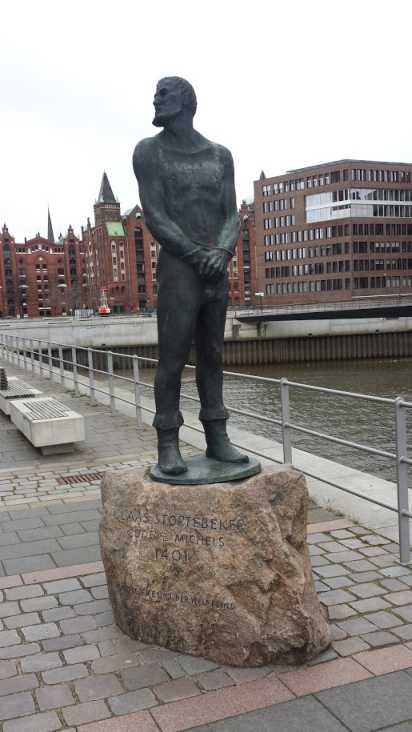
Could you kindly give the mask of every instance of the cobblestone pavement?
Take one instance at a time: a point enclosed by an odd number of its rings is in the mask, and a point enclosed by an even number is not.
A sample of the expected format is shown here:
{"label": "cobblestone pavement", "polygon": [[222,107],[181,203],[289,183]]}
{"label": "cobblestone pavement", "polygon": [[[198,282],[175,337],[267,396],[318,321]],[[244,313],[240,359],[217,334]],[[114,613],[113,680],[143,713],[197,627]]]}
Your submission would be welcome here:
{"label": "cobblestone pavement", "polygon": [[[317,589],[332,626],[332,647],[310,664],[297,668],[272,665],[257,669],[236,669],[131,640],[114,625],[99,550],[97,533],[100,514],[99,473],[130,467],[144,467],[156,455],[152,430],[137,433],[131,419],[100,411],[87,435],[92,435],[75,463],[66,457],[52,466],[44,457],[0,471],[0,732],[50,732],[61,729],[84,732],[179,732],[185,730],[201,732],[339,732],[346,729],[355,732],[412,732],[412,568],[399,565],[398,548],[390,531],[373,532],[322,509],[311,508],[308,541]],[[129,430],[140,453],[116,454],[109,434]],[[106,436],[106,452],[92,431],[97,424]],[[79,399],[86,414],[91,409],[86,399]],[[10,423],[0,422],[0,437]]]}

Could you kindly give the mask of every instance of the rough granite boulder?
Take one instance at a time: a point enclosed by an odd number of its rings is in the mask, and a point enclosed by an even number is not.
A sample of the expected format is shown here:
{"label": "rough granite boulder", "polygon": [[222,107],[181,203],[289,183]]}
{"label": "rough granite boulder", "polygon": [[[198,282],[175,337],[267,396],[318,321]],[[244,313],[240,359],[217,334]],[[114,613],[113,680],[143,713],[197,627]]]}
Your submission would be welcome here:
{"label": "rough granite boulder", "polygon": [[190,654],[203,656],[222,664],[253,666],[275,662],[299,663],[314,657],[327,647],[330,641],[329,629],[315,591],[306,541],[308,495],[303,475],[288,466],[269,468],[245,481],[197,486],[180,486],[154,482],[145,474],[134,471],[108,472],[102,482],[103,516],[100,528],[100,541],[111,601],[117,623],[124,632],[133,638]]}

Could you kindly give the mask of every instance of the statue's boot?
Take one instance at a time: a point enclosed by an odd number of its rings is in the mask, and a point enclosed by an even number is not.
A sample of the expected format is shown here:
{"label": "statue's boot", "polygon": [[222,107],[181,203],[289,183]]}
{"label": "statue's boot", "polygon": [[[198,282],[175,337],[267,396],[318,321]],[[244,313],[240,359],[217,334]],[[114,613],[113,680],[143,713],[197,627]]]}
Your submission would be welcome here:
{"label": "statue's boot", "polygon": [[157,429],[158,441],[158,465],[162,472],[169,475],[178,475],[187,471],[187,467],[182,458],[179,448],[178,434],[180,430],[176,429],[161,430]]}
{"label": "statue's boot", "polygon": [[207,446],[206,456],[222,462],[243,463],[249,462],[249,457],[238,450],[232,445],[227,434],[226,427],[226,419],[218,419],[220,420],[204,421],[202,423],[204,428]]}

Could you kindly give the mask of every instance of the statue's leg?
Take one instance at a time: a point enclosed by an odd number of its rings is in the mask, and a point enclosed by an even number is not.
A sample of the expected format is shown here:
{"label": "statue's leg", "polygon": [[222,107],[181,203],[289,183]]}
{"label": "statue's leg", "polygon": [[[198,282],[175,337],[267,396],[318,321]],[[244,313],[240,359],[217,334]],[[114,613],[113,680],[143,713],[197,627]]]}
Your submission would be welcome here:
{"label": "statue's leg", "polygon": [[228,417],[228,413],[224,406],[223,397],[223,358],[224,334],[227,305],[227,292],[223,282],[215,287],[215,297],[208,297],[201,307],[199,312],[196,329],[196,345],[197,359],[196,378],[201,404],[201,408],[199,416],[204,428],[207,445],[207,456],[223,462],[248,462],[248,456],[242,453],[231,444],[226,429],[226,424]]}
{"label": "statue's leg", "polygon": [[198,289],[193,270],[186,264],[170,257],[168,262],[163,256],[163,271],[159,284],[158,309],[157,315],[158,327],[159,361],[155,378],[155,393],[156,413],[153,423],[158,435],[158,465],[165,474],[175,475],[185,472],[187,468],[179,452],[178,431],[184,420],[179,409],[181,378],[183,368],[188,359],[194,332],[199,300]]}

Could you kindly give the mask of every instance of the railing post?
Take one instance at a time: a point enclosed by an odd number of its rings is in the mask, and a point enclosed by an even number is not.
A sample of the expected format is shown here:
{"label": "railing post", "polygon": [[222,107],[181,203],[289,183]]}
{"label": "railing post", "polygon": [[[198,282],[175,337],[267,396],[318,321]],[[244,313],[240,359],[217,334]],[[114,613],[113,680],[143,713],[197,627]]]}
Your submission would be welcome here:
{"label": "railing post", "polygon": [[30,349],[31,369],[33,375],[35,371],[34,346],[34,338],[30,339]]}
{"label": "railing post", "polygon": [[52,353],[52,348],[50,340],[49,339],[48,346],[48,357],[49,375],[49,379],[53,380],[53,372]]}
{"label": "railing post", "polygon": [[115,390],[113,374],[113,353],[109,351],[107,354],[107,363],[108,377],[109,375],[108,382],[108,386],[110,398],[110,407],[113,414],[115,411]]}
{"label": "railing post", "polygon": [[59,362],[60,382],[63,386],[64,384],[64,372],[63,353],[63,349],[62,345],[59,345],[58,349],[59,355]]}
{"label": "railing post", "polygon": [[76,396],[80,395],[79,387],[78,374],[77,358],[76,347],[72,345],[72,360],[73,374],[73,378],[74,392]]}
{"label": "railing post", "polygon": [[402,405],[402,400],[399,396],[395,402],[396,445],[397,465],[397,488],[398,510],[399,543],[400,549],[400,560],[401,564],[407,564],[410,560],[410,535],[409,518],[404,512],[409,512],[408,479],[407,448],[407,419],[406,410]]}
{"label": "railing post", "polygon": [[95,381],[94,376],[93,355],[93,351],[91,347],[87,348],[88,358],[88,365],[89,387],[89,395],[90,399],[94,404],[95,400]]}
{"label": "railing post", "polygon": [[290,431],[288,425],[290,418],[289,381],[285,378],[281,378],[280,383],[281,412],[283,453],[284,463],[292,463],[292,447]]}
{"label": "railing post", "polygon": [[133,375],[135,395],[136,415],[137,427],[141,428],[143,424],[142,416],[141,401],[141,397],[139,369],[139,361],[137,355],[134,355],[132,360],[133,364]]}
{"label": "railing post", "polygon": [[43,362],[42,345],[42,341],[38,339],[39,362],[39,370],[40,376],[43,376]]}

